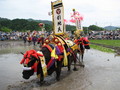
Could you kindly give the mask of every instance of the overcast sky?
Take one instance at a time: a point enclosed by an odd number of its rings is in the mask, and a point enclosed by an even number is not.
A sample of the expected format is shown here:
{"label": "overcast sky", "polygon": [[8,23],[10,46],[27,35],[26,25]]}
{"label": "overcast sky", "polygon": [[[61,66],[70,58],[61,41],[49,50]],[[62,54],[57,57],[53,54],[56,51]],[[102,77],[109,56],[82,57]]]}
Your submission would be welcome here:
{"label": "overcast sky", "polygon": [[[110,25],[115,26],[120,26],[120,0],[62,0],[64,5],[64,18],[68,20],[70,19],[70,13],[72,13],[72,11],[73,7],[77,11],[82,15],[83,15],[84,19],[82,23],[83,26],[96,25],[97,25],[102,27]],[[13,19],[19,18],[22,19],[28,19],[30,18],[40,20],[52,20],[52,17],[48,15],[48,11],[49,13],[51,10],[51,1],[56,1],[54,0],[0,0],[0,17],[4,18]],[[69,22],[68,24],[70,24]]]}

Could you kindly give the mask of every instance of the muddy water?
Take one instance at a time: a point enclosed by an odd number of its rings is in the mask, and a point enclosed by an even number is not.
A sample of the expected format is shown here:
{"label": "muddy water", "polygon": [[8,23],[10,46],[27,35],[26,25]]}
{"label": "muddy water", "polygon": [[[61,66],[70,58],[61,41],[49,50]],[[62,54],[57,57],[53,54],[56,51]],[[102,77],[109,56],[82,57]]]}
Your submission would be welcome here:
{"label": "muddy water", "polygon": [[21,74],[22,67],[23,66],[19,64],[19,63],[23,56],[21,56],[23,55],[19,53],[22,52],[24,53],[27,49],[28,50],[32,49],[39,50],[38,46],[35,46],[35,47],[32,45],[29,46],[28,44],[24,45],[22,41],[14,41],[16,42],[10,41],[0,41],[0,90],[6,90],[9,84],[10,85],[16,83],[18,83],[25,80],[22,79],[22,72]]}
{"label": "muddy water", "polygon": [[105,53],[95,50],[92,49],[85,52],[84,60],[85,68],[78,66],[77,65],[78,71],[74,72],[74,71],[69,72],[68,73],[67,68],[62,68],[61,79],[58,83],[55,79],[55,73],[52,74],[52,75],[45,78],[46,82],[45,84],[41,86],[37,83],[38,81],[38,80],[35,75],[30,78],[30,80],[24,80],[21,73],[22,71],[22,67],[19,63],[22,58],[22,56],[20,53],[21,51],[24,52],[27,50],[34,49],[39,50],[38,46],[34,47],[33,45],[29,46],[28,45],[24,45],[23,42],[10,42],[6,44],[5,42],[3,43],[0,42],[0,90],[119,90],[120,88],[120,57],[115,57],[115,55],[113,54]]}

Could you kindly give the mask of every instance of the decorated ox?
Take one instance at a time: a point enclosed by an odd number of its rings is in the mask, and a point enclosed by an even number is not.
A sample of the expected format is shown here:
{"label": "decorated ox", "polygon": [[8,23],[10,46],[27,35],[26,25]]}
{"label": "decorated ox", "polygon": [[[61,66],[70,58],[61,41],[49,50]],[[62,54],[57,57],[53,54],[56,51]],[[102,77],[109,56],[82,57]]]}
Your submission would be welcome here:
{"label": "decorated ox", "polygon": [[[74,41],[79,47],[78,52],[80,57],[81,54],[81,58],[82,60],[81,61],[83,62],[83,58],[85,49],[90,49],[89,43],[89,39],[88,41],[87,37],[82,37],[79,39],[74,40]],[[80,58],[79,57],[79,59],[80,59]]]}
{"label": "decorated ox", "polygon": [[[44,42],[44,45],[42,47],[41,52],[37,52],[34,50],[30,50],[25,53],[23,58],[20,63],[24,65],[23,76],[24,79],[29,79],[34,73],[35,71],[37,74],[37,75],[40,79],[40,83],[43,83],[44,79],[45,76],[46,78],[46,75],[51,75],[55,70],[56,74],[56,79],[59,80],[60,80],[60,75],[62,66],[63,67],[68,67],[68,70],[70,70],[71,64],[74,60],[74,69],[72,70],[77,70],[76,67],[76,56],[77,52],[76,52],[78,47],[76,46],[75,45],[72,49],[63,38],[56,36],[52,36],[52,38],[50,37],[46,38]],[[72,43],[71,45],[73,45]]]}

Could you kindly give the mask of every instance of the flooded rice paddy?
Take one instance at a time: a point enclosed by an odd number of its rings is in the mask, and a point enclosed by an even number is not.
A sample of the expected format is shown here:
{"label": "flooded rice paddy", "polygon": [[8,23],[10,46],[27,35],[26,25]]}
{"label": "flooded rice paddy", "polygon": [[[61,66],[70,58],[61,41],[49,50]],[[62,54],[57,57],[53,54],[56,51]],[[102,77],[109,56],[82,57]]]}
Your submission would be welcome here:
{"label": "flooded rice paddy", "polygon": [[0,90],[119,90],[120,88],[120,57],[118,56],[115,57],[115,54],[106,53],[92,49],[88,50],[85,51],[84,60],[85,68],[78,66],[77,65],[78,71],[73,71],[72,69],[70,73],[69,71],[68,73],[67,68],[62,68],[61,76],[61,80],[60,81],[56,81],[55,78],[55,73],[52,74],[52,75],[45,78],[46,83],[44,85],[40,86],[37,82],[38,82],[38,78],[36,78],[36,75],[32,76],[29,80],[24,80],[22,77],[22,65],[19,64],[19,63],[23,56],[20,53],[20,52],[24,52],[31,49],[39,50],[39,46],[37,45],[35,46],[26,44],[26,45],[21,41],[0,41]]}

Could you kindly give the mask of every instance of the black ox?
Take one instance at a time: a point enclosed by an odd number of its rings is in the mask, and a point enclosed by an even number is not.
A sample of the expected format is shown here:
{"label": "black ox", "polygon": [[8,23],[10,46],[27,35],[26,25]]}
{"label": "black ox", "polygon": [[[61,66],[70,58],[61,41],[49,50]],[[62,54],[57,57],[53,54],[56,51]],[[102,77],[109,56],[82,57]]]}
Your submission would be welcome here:
{"label": "black ox", "polygon": [[[55,60],[57,59],[50,60],[52,59],[51,54],[51,49],[52,51],[55,47],[55,44],[47,44],[47,47],[46,45],[42,47],[41,52],[43,53],[41,54],[37,53],[35,50],[31,50],[26,52],[24,55],[24,57],[22,61],[21,60],[21,64],[23,64],[24,68],[23,72],[22,75],[23,73],[23,78],[25,79],[29,79],[34,73],[35,72],[37,73],[37,77],[38,75],[40,79],[40,83],[43,83],[44,81],[45,76],[43,71],[42,64],[42,60],[41,62],[40,57],[44,57],[43,56],[45,57],[45,63],[47,66],[47,75],[51,75],[55,70],[56,74],[56,80],[60,81],[58,80],[60,80],[61,68],[64,67],[64,63],[63,65],[64,59],[64,53],[61,53],[60,56],[60,60]],[[76,61],[78,50],[78,49],[73,50],[73,49],[66,44],[64,45],[64,49],[65,49],[67,53],[68,65],[65,67],[68,67],[68,71],[72,70],[71,69],[71,65],[73,61],[74,62],[74,66],[73,70],[77,70],[76,67]],[[86,48],[86,46],[87,46],[89,50],[89,45],[88,45],[84,46],[83,44],[83,43],[86,44],[87,42],[86,43],[83,39],[82,41],[78,41],[80,46],[79,50],[81,54],[83,49],[84,52],[84,47]],[[51,64],[49,63],[52,62]]]}
{"label": "black ox", "polygon": [[[25,79],[29,79],[30,77],[31,76],[35,73],[33,72],[37,72],[37,75],[40,76],[40,83],[43,83],[45,75],[44,77],[44,75],[42,67],[40,58],[39,57],[35,57],[34,53],[33,56],[31,53],[29,56],[29,54],[25,56],[25,53],[24,55],[24,60],[20,62],[26,62],[28,63],[23,63],[24,67],[23,73],[21,74],[23,74],[23,78]],[[63,59],[64,55],[63,52],[60,57],[61,57],[61,60],[56,60],[53,62],[51,63],[53,64],[48,67],[47,68],[47,74],[50,75],[55,71],[56,73],[56,80],[58,80],[59,82],[60,78],[61,68],[64,67],[63,63]],[[77,70],[76,67],[76,59],[75,57],[76,51],[73,52],[67,56],[68,59],[68,63],[67,68],[68,66],[68,71],[70,71],[71,67],[71,63],[74,62],[74,69],[72,70]],[[42,47],[42,50],[41,50],[43,54],[43,55],[45,58],[46,65],[48,65],[51,60],[51,51],[46,47]],[[53,49],[54,49],[54,45],[50,44],[48,46],[52,48]],[[32,50],[32,51],[36,52],[37,51]],[[29,61],[26,61],[27,60]]]}

